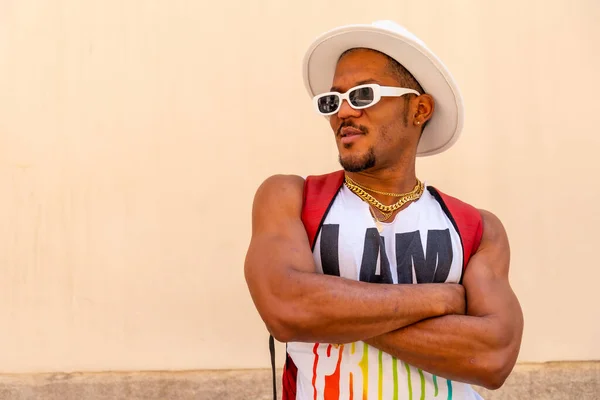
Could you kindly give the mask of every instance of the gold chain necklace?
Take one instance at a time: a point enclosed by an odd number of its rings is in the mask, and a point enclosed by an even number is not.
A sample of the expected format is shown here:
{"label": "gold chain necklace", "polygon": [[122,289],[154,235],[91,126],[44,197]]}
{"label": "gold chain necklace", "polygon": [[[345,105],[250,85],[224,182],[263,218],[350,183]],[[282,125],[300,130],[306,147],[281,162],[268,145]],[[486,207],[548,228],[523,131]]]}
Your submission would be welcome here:
{"label": "gold chain necklace", "polygon": [[[373,212],[372,213],[374,218],[378,221],[382,222],[388,220],[394,212],[409,202],[420,198],[424,190],[424,186],[418,178],[417,183],[412,191],[404,194],[400,194],[381,192],[368,188],[357,183],[347,176],[345,178],[345,183],[348,188],[362,199],[381,212],[384,215],[382,219],[377,218]],[[380,202],[366,191],[367,189],[376,193],[388,195],[389,196],[400,197],[396,203],[388,206]]]}
{"label": "gold chain necklace", "polygon": [[402,197],[414,192],[415,192],[416,186],[415,187],[410,193],[393,193],[380,191],[370,188],[358,183],[350,178],[349,176],[346,176],[347,181],[348,181],[355,186],[357,186],[367,191],[393,197]]}

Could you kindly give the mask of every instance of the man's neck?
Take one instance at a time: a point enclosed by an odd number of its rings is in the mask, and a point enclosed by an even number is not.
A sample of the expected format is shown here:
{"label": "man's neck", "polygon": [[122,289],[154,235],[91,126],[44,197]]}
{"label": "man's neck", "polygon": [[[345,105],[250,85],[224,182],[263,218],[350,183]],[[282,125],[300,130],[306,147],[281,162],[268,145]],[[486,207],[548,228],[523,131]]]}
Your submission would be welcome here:
{"label": "man's neck", "polygon": [[380,191],[400,194],[412,191],[417,183],[414,165],[403,168],[389,168],[371,171],[356,172],[346,172],[346,175],[359,184],[366,187]]}

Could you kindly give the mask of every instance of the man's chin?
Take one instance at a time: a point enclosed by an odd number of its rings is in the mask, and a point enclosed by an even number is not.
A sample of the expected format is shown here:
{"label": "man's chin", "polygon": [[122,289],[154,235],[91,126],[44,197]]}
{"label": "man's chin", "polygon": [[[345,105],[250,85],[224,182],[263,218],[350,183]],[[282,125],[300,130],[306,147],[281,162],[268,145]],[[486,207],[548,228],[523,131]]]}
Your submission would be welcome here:
{"label": "man's chin", "polygon": [[338,160],[343,169],[348,172],[361,172],[371,168],[375,166],[375,156],[371,153],[360,155],[340,155]]}

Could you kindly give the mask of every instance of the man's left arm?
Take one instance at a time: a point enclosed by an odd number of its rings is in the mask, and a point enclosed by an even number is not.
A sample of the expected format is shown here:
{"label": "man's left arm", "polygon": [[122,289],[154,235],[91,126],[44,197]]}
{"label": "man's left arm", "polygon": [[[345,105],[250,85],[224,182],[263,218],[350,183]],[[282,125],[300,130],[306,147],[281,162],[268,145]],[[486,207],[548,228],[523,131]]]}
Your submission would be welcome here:
{"label": "man's left arm", "polygon": [[491,389],[497,389],[503,384],[515,365],[520,348],[523,328],[523,314],[519,303],[509,283],[510,248],[506,232],[500,220],[491,213],[481,210],[483,221],[483,235],[479,248],[471,258],[465,271],[463,279],[467,300],[467,315],[450,315],[429,319],[389,333],[366,340],[365,342],[427,372],[449,379],[473,384]]}

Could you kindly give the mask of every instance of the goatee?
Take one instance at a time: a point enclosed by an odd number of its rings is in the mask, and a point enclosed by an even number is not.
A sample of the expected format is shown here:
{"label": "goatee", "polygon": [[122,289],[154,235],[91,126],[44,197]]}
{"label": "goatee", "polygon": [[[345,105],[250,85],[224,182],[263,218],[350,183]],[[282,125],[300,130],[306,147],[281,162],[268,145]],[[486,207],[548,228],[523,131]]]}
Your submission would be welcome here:
{"label": "goatee", "polygon": [[361,157],[355,156],[351,156],[343,158],[339,155],[338,160],[343,169],[348,172],[361,172],[365,170],[369,169],[375,166],[376,160],[374,152],[371,147],[367,153]]}

